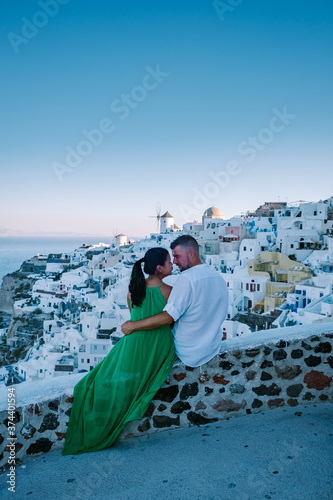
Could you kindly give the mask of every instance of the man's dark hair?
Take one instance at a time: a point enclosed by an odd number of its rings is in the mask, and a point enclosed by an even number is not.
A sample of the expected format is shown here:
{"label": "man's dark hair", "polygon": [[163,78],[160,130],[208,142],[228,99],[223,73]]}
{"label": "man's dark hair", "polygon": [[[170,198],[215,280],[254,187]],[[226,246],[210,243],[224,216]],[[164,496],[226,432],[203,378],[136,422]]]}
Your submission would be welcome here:
{"label": "man's dark hair", "polygon": [[188,250],[193,249],[199,256],[199,247],[198,243],[195,238],[189,235],[182,235],[175,239],[170,245],[172,250],[179,246]]}

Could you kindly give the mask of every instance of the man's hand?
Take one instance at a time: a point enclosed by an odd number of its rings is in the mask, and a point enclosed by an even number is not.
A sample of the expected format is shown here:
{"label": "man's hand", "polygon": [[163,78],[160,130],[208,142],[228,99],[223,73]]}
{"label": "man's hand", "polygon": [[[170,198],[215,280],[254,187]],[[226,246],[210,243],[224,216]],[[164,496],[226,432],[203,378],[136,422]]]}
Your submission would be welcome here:
{"label": "man's hand", "polygon": [[128,320],[129,321],[127,321],[121,325],[121,329],[124,335],[126,336],[131,334],[135,331],[133,326],[133,322],[132,322]]}
{"label": "man's hand", "polygon": [[157,329],[168,324],[169,325],[173,323],[173,319],[167,312],[163,312],[156,315],[142,320],[132,321],[127,321],[121,325],[121,329],[124,335],[129,335],[136,331],[140,331],[147,330]]}

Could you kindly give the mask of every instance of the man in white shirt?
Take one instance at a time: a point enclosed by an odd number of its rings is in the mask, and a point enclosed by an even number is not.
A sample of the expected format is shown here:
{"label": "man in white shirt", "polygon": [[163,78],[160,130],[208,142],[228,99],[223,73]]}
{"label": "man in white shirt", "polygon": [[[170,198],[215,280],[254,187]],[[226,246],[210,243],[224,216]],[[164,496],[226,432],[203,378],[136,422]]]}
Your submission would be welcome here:
{"label": "man in white shirt", "polygon": [[202,365],[214,357],[219,351],[222,338],[221,325],[226,316],[228,304],[228,293],[225,281],[220,274],[207,265],[203,264],[199,256],[199,247],[197,241],[192,236],[184,235],[177,238],[171,245],[174,261],[182,273],[176,281],[163,312],[155,316],[136,322],[127,321],[122,326],[123,334],[128,335],[138,330],[146,330],[153,329],[175,322],[173,331],[176,355],[188,366],[194,367]]}

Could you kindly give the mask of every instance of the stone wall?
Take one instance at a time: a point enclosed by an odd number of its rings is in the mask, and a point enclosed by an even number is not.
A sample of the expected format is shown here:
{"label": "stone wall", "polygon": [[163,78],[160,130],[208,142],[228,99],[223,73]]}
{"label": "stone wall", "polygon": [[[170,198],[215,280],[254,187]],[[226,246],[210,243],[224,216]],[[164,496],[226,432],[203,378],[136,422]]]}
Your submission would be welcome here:
{"label": "stone wall", "polygon": [[[333,327],[327,331],[310,335],[300,338],[293,337],[277,340],[276,331],[274,341],[263,336],[264,343],[258,344],[259,332],[252,337],[257,341],[251,345],[223,342],[226,350],[201,367],[193,369],[181,363],[175,364],[167,380],[155,396],[142,420],[128,423],[120,437],[125,438],[155,432],[166,429],[206,424],[235,416],[258,412],[288,405],[297,409],[297,405],[320,403],[333,400]],[[55,449],[62,448],[71,409],[73,388],[60,392],[55,397],[51,390],[42,397],[37,383],[29,383],[29,389],[34,389],[36,396],[31,396],[31,401],[25,401],[15,409],[15,435],[13,440],[9,433],[12,415],[8,414],[7,403],[2,396],[0,408],[0,465],[5,468],[8,464],[8,457],[15,444],[17,463],[25,457]],[[73,386],[82,374],[67,377]],[[291,332],[292,328],[278,330]]]}

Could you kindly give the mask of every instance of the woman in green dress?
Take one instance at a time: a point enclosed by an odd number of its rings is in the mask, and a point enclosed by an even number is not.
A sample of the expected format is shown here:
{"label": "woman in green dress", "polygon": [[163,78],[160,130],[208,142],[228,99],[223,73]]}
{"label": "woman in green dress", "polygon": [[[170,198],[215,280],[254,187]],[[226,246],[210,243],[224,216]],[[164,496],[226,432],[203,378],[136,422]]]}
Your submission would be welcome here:
{"label": "woman in green dress", "polygon": [[[170,326],[165,326],[155,330],[139,331],[124,337],[114,346],[106,357],[94,369],[81,379],[74,389],[74,398],[70,416],[63,455],[97,451],[112,446],[127,422],[142,418],[154,396],[167,377],[176,359],[173,338]],[[133,267],[127,299],[132,321],[140,320],[162,312],[172,288],[164,283],[163,278],[171,274],[172,265],[169,253],[165,248],[152,248],[146,252],[145,257],[136,262]],[[144,262],[144,271],[149,276],[145,279],[141,266]]]}

